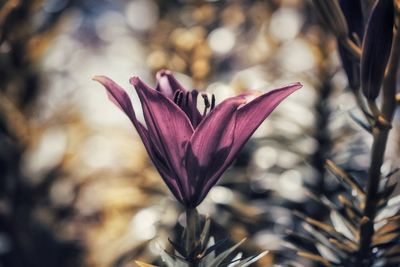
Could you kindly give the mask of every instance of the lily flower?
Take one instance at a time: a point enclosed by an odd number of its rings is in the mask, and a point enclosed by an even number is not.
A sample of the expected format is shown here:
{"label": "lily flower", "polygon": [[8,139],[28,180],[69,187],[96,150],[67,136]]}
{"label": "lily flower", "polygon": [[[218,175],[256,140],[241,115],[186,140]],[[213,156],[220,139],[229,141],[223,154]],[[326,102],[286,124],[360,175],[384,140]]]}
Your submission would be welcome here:
{"label": "lily flower", "polygon": [[223,173],[230,165],[246,142],[258,127],[278,105],[285,98],[303,86],[299,83],[294,83],[258,96],[250,102],[246,101],[250,94],[231,97],[216,105],[214,95],[211,99],[206,95],[201,93],[205,106],[202,114],[197,108],[197,99],[200,93],[196,90],[188,91],[174,78],[170,71],[163,70],[157,74],[158,83],[155,89],[149,87],[137,77],[130,78],[130,83],[134,86],[141,102],[145,123],[141,123],[136,117],[130,98],[122,88],[110,79],[104,76],[97,76],[93,79],[99,82],[106,88],[110,100],[128,116],[136,129],[152,161],[169,189],[178,201],[188,208],[194,208],[200,204],[210,190],[217,182]]}

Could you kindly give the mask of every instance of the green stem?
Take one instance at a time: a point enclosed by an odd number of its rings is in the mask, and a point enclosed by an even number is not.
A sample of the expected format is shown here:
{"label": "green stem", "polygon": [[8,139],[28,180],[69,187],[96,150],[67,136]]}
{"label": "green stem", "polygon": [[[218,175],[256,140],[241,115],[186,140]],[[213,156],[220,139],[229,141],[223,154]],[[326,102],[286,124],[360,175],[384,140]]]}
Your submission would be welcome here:
{"label": "green stem", "polygon": [[185,246],[187,254],[186,261],[187,259],[189,263],[189,267],[198,267],[197,249],[198,229],[198,225],[199,217],[196,208],[189,208],[187,209],[186,210],[186,242]]}

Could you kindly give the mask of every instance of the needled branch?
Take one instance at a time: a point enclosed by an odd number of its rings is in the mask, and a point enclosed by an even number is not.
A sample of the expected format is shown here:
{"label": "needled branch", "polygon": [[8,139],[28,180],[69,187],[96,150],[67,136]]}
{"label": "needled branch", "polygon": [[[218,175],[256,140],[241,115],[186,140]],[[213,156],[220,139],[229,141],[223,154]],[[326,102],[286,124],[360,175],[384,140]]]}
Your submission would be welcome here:
{"label": "needled branch", "polygon": [[[371,244],[374,233],[374,221],[376,214],[378,201],[379,185],[381,177],[381,167],[383,163],[387,140],[391,128],[387,126],[377,125],[373,130],[373,143],[371,155],[371,165],[368,174],[367,197],[364,212],[365,223],[361,225],[360,236],[359,261],[357,266],[369,266],[370,252]],[[395,27],[394,40],[393,38],[391,53],[386,71],[386,73],[382,88],[383,92],[382,108],[381,108],[385,121],[390,124],[392,121],[396,104],[396,90],[397,70],[399,65],[400,55],[400,35],[397,27]],[[396,18],[400,18],[398,14]]]}

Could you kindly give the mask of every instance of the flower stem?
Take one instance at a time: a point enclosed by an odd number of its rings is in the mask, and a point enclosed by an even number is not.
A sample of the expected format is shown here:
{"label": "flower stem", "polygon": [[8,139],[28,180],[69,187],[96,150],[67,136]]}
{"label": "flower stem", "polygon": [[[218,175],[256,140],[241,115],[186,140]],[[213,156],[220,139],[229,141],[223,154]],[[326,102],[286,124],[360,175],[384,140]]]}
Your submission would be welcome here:
{"label": "flower stem", "polygon": [[186,259],[189,263],[189,267],[198,267],[197,248],[197,243],[198,225],[199,217],[196,208],[190,208],[186,209],[186,244],[185,244],[187,255]]}

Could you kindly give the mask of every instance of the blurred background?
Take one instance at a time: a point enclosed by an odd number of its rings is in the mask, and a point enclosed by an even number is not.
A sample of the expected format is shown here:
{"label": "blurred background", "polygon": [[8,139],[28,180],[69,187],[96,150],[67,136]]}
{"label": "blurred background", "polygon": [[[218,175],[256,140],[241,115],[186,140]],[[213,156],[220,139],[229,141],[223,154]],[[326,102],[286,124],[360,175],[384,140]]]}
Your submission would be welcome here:
{"label": "blurred background", "polygon": [[[311,193],[316,191],[328,195],[341,190],[324,169],[324,160],[329,158],[362,176],[369,161],[370,136],[354,123],[352,118],[359,115],[338,58],[335,39],[320,25],[308,1],[296,0],[170,0],[1,0],[0,8],[0,267],[94,266],[135,266],[134,259],[162,266],[158,250],[169,247],[168,238],[175,238],[181,232],[182,210],[170,194],[152,165],[136,132],[127,118],[108,100],[104,88],[90,79],[95,75],[106,75],[127,89],[140,116],[139,103],[128,82],[131,75],[139,76],[151,86],[155,86],[155,72],[164,68],[172,70],[180,82],[188,87],[215,94],[217,101],[250,89],[265,91],[299,80],[305,87],[285,100],[253,136],[234,163],[199,208],[199,213],[211,215],[212,231],[217,240],[228,236],[232,243],[248,237],[241,250],[246,256],[265,250],[272,251],[253,266],[289,266],[296,259],[295,251],[285,237],[291,231],[298,231],[300,227],[293,209],[322,218],[326,212],[312,200]],[[399,139],[396,122],[388,152],[387,170],[399,163]]]}

